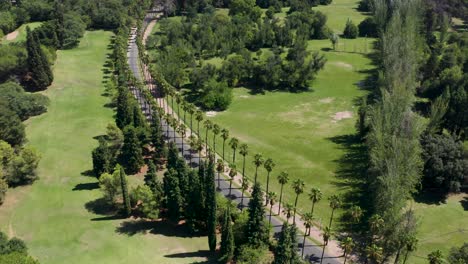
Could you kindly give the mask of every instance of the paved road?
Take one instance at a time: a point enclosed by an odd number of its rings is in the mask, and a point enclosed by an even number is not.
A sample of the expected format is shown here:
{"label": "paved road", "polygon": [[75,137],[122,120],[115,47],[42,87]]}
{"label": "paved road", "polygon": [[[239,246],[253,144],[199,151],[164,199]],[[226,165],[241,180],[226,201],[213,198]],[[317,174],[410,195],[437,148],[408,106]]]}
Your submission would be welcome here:
{"label": "paved road", "polygon": [[[164,134],[168,129],[169,133],[165,135],[168,142],[175,142],[187,162],[190,163],[190,155],[192,155],[192,162],[189,166],[197,167],[199,158],[198,153],[190,151],[188,142],[184,142],[184,150],[182,153],[182,137],[177,133],[175,133],[171,126],[167,127],[167,123],[162,119],[162,124],[164,128]],[[128,57],[128,63],[132,72],[138,80],[142,81],[142,78],[139,66],[138,49],[134,35],[129,42]],[[241,206],[242,194],[241,189],[233,187],[231,191],[231,196],[229,196],[229,182],[224,178],[219,182],[220,188],[220,192],[225,196],[232,199],[240,208],[248,206],[249,198],[244,196],[243,203]],[[322,252],[322,246],[313,244],[310,240],[306,239],[304,256],[311,263],[320,263],[320,259]],[[137,89],[131,89],[135,97],[140,103],[142,110],[149,121],[151,118],[151,110],[148,106],[148,103],[144,101],[143,97]],[[273,214],[271,221],[275,237],[281,230],[283,220]],[[332,264],[337,264],[341,263],[340,259],[328,256],[326,252],[325,253],[323,263]],[[298,234],[298,254],[302,254],[302,249],[303,235]],[[267,212],[266,218],[269,219],[269,213]],[[218,186],[218,181],[215,185]]]}

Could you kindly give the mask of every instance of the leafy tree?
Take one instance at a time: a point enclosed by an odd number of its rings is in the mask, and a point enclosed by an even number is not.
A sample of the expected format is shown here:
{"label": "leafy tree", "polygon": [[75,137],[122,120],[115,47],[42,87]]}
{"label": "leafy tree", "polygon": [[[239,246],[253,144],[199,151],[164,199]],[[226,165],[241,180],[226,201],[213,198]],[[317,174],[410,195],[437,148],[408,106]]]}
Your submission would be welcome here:
{"label": "leafy tree", "polygon": [[6,107],[0,102],[0,140],[6,141],[8,143],[13,146],[19,146],[23,144],[25,140],[25,128],[19,117],[14,112],[10,110]]}
{"label": "leafy tree", "polygon": [[278,180],[278,182],[281,186],[280,192],[279,205],[278,214],[280,214],[281,210],[281,206],[283,193],[283,189],[284,185],[288,183],[289,182],[289,178],[288,173],[283,171],[283,172],[280,173],[277,178]]}
{"label": "leafy tree", "polygon": [[277,246],[274,252],[274,264],[292,264],[301,263],[296,252],[297,246],[295,232],[296,234],[296,227],[293,225],[289,225],[286,221],[282,227],[279,237]]}
{"label": "leafy tree", "polygon": [[450,263],[457,264],[468,263],[468,243],[465,242],[461,247],[453,247],[450,251],[448,258],[448,262]]}
{"label": "leafy tree", "polygon": [[222,256],[222,258],[221,258],[223,262],[229,263],[233,260],[234,256],[234,248],[235,250],[234,241],[234,237],[232,228],[230,206],[227,206],[227,209],[225,210],[224,221],[222,227],[221,243],[220,252]]}
{"label": "leafy tree", "polygon": [[365,250],[367,259],[373,261],[370,263],[380,263],[383,257],[383,248],[376,245],[377,244],[372,244],[369,246],[367,246]]}
{"label": "leafy tree", "polygon": [[40,44],[36,35],[27,26],[26,30],[27,34],[27,38],[26,45],[28,53],[28,65],[30,74],[28,82],[31,89],[35,91],[42,90],[46,89],[53,81],[53,74],[46,56],[41,48]]}
{"label": "leafy tree", "polygon": [[266,244],[268,240],[268,230],[265,224],[264,220],[265,214],[263,204],[263,196],[259,182],[253,185],[252,197],[249,202],[248,208],[249,220],[245,232],[246,232],[246,236],[250,245],[259,247]]}
{"label": "leafy tree", "polygon": [[114,204],[115,202],[116,197],[121,191],[120,177],[120,173],[118,170],[114,170],[113,174],[106,173],[102,174],[99,178],[99,184],[100,188],[104,195],[104,199],[110,204]]}
{"label": "leafy tree", "polygon": [[123,129],[128,125],[134,124],[133,123],[133,107],[130,95],[127,89],[123,86],[119,86],[118,89],[117,105],[116,114],[116,122],[117,126],[121,129]]}
{"label": "leafy tree", "polygon": [[105,173],[109,172],[111,167],[111,154],[106,140],[102,138],[99,138],[99,146],[92,151],[93,171],[95,176],[98,177],[102,174]]}
{"label": "leafy tree", "polygon": [[4,255],[0,255],[0,263],[7,264],[15,264],[19,263],[24,264],[39,264],[39,262],[31,257],[24,254],[19,253],[15,252],[15,253],[6,254]]}
{"label": "leafy tree", "polygon": [[165,157],[166,157],[167,151],[166,142],[165,144],[164,137],[162,127],[158,118],[157,118],[155,114],[153,117],[153,121],[151,125],[151,143],[154,149],[154,153],[153,158],[160,161]]}
{"label": "leafy tree", "polygon": [[9,254],[14,252],[27,255],[27,247],[24,241],[18,238],[14,237],[9,240],[4,249],[4,254]]}
{"label": "leafy tree", "polygon": [[427,259],[428,257],[429,263],[430,264],[440,264],[444,263],[442,252],[439,250],[435,250],[428,254]]}
{"label": "leafy tree", "polygon": [[267,193],[267,199],[268,203],[270,206],[269,223],[270,225],[271,223],[271,216],[272,218],[273,213],[272,209],[274,205],[277,201],[277,194],[274,192],[271,191]]}
{"label": "leafy tree", "polygon": [[33,182],[38,178],[37,171],[37,167],[40,159],[40,155],[38,154],[36,150],[30,147],[24,147],[19,154],[12,159],[8,169],[7,177],[6,178],[9,185],[13,186],[21,184],[29,184]]}
{"label": "leafy tree", "polygon": [[359,36],[362,37],[378,37],[377,25],[374,19],[375,18],[369,17],[365,19],[360,23],[359,22],[358,28]]}
{"label": "leafy tree", "polygon": [[344,37],[350,39],[355,39],[359,35],[359,31],[357,26],[349,19],[348,19],[344,30],[343,33]]}
{"label": "leafy tree", "polygon": [[137,136],[135,128],[132,126],[127,126],[124,130],[124,142],[122,147],[122,151],[120,157],[122,163],[130,174],[134,174],[139,172],[142,165],[144,164],[143,159],[141,145]]}
{"label": "leafy tree", "polygon": [[204,194],[200,179],[200,177],[194,170],[190,170],[189,175],[189,194],[187,197],[187,201],[186,206],[185,213],[190,230],[193,232],[196,230],[196,224],[200,221],[205,221],[202,218],[203,212],[205,207],[204,202]]}
{"label": "leafy tree", "polygon": [[27,120],[29,117],[39,115],[47,111],[47,106],[49,102],[48,98],[41,94],[36,94],[26,93],[22,87],[18,84],[12,81],[0,84],[0,101],[6,105],[9,109],[15,112],[22,121]]}
{"label": "leafy tree", "polygon": [[199,101],[201,107],[207,110],[212,110],[221,111],[226,110],[231,103],[233,97],[232,92],[232,88],[228,87],[227,82],[219,82],[214,79],[210,79],[203,87],[203,90],[200,96]]}
{"label": "leafy tree", "polygon": [[150,219],[159,219],[159,209],[161,202],[161,196],[156,196],[149,186],[145,185],[141,186],[140,184],[136,189],[132,190],[130,197],[132,201],[131,205],[137,205],[143,216]]}
{"label": "leafy tree", "polygon": [[336,48],[339,42],[339,38],[338,34],[334,33],[332,34],[330,34],[330,40],[332,44],[333,48],[333,50],[337,51],[336,50]]}

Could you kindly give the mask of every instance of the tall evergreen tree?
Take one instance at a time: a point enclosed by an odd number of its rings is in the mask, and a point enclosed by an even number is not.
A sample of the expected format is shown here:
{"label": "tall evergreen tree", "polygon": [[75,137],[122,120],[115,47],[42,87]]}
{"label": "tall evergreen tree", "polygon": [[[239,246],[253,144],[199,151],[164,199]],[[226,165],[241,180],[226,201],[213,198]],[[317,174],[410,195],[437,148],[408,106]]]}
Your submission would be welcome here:
{"label": "tall evergreen tree", "polygon": [[131,213],[131,208],[129,195],[128,190],[126,175],[123,167],[119,165],[117,165],[117,167],[119,170],[120,179],[122,195],[123,199],[124,211],[126,216],[129,216]]}
{"label": "tall evergreen tree", "polygon": [[178,222],[180,218],[180,210],[182,206],[182,198],[181,191],[179,185],[179,180],[177,176],[177,172],[173,169],[169,169],[164,175],[164,192],[166,199],[166,204],[167,206],[169,219],[173,221]]}
{"label": "tall evergreen tree", "polygon": [[27,35],[27,39],[26,44],[28,56],[28,67],[30,74],[28,82],[30,89],[35,91],[42,90],[46,89],[53,81],[53,77],[51,69],[46,56],[42,50],[39,42],[35,33],[31,31],[29,27],[26,28]]}
{"label": "tall evergreen tree", "polygon": [[249,202],[248,207],[248,211],[249,219],[246,228],[246,236],[249,242],[249,244],[255,247],[259,247],[267,243],[268,239],[268,232],[267,227],[264,220],[265,216],[265,213],[263,205],[263,194],[259,183],[255,183],[253,187],[252,197]]}
{"label": "tall evergreen tree", "polygon": [[141,167],[144,163],[143,158],[142,151],[139,140],[137,136],[135,128],[132,126],[127,126],[124,130],[124,141],[120,158],[121,163],[124,165],[128,173],[133,174],[138,173]]}
{"label": "tall evergreen tree", "polygon": [[208,240],[210,251],[215,251],[216,247],[216,202],[215,179],[215,175],[214,162],[211,158],[207,168],[205,184],[206,192],[206,202],[207,218]]}
{"label": "tall evergreen tree", "polygon": [[146,186],[147,186],[151,189],[153,189],[157,182],[156,166],[154,164],[151,160],[148,163],[148,169],[146,174],[144,177],[144,181]]}
{"label": "tall evergreen tree", "polygon": [[92,151],[93,171],[95,176],[99,178],[102,173],[109,172],[110,170],[110,163],[111,155],[106,140],[100,137],[99,142],[99,146]]}
{"label": "tall evergreen tree", "polygon": [[118,89],[117,105],[116,114],[116,123],[119,128],[123,130],[127,125],[133,124],[133,110],[130,96],[128,90],[123,86],[119,86]]}
{"label": "tall evergreen tree", "polygon": [[176,168],[177,164],[177,159],[178,161],[179,157],[178,151],[174,143],[175,142],[170,142],[169,144],[167,160],[167,167],[168,169],[172,168]]}
{"label": "tall evergreen tree", "polygon": [[289,225],[286,221],[282,227],[281,232],[279,236],[278,244],[274,253],[274,264],[292,264],[301,263],[298,256],[296,252],[297,248],[297,244],[295,240],[296,236],[296,227],[293,225]]}
{"label": "tall evergreen tree", "polygon": [[189,184],[190,188],[188,197],[187,198],[185,213],[188,225],[192,233],[196,231],[196,222],[200,219],[199,215],[202,211],[204,207],[201,203],[202,199],[201,198],[202,189],[201,187],[199,178],[195,170],[190,170],[188,177],[189,179]]}
{"label": "tall evergreen tree", "polygon": [[228,205],[226,210],[225,211],[222,228],[221,244],[220,251],[222,257],[221,260],[226,263],[230,263],[233,259],[234,255],[234,237],[232,228],[230,206]]}
{"label": "tall evergreen tree", "polygon": [[159,161],[166,156],[167,148],[166,150],[166,145],[164,139],[162,127],[159,119],[156,114],[154,114],[152,119],[153,121],[151,125],[151,143],[154,149],[154,152],[153,159]]}

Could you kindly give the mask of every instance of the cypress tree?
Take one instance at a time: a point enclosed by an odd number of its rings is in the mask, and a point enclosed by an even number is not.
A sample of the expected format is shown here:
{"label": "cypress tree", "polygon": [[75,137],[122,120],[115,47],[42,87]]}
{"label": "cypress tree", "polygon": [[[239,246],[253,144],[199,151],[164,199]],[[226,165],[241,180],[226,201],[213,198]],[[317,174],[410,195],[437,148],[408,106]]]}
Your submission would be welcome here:
{"label": "cypress tree", "polygon": [[123,86],[119,86],[118,89],[117,105],[116,114],[116,122],[117,126],[121,129],[123,129],[128,125],[133,124],[133,111],[129,93],[127,89]]}
{"label": "cypress tree", "polygon": [[164,191],[166,199],[167,206],[169,219],[173,221],[178,222],[180,218],[180,212],[182,201],[181,191],[179,187],[179,181],[177,176],[177,172],[173,169],[169,169],[164,175]]}
{"label": "cypress tree", "polygon": [[206,186],[206,205],[205,205],[207,213],[207,220],[208,242],[210,251],[215,251],[216,247],[216,201],[215,180],[214,161],[210,159],[207,170],[206,175],[205,188]]}
{"label": "cypress tree", "polygon": [[297,253],[297,244],[295,239],[296,237],[296,229],[295,225],[290,225],[286,222],[282,225],[282,230],[279,236],[278,244],[274,253],[274,264],[292,264],[301,263],[301,262]]}
{"label": "cypress tree", "polygon": [[221,247],[220,249],[221,257],[222,255],[221,260],[224,262],[229,263],[233,260],[235,247],[234,244],[234,239],[231,221],[231,216],[230,207],[229,205],[225,211],[224,220],[222,227]]}
{"label": "cypress tree", "polygon": [[126,175],[124,169],[124,168],[119,165],[117,165],[117,167],[119,170],[120,180],[121,184],[121,188],[123,199],[124,211],[126,216],[129,216],[131,213],[131,209],[130,200],[128,192],[128,189]]}
{"label": "cypress tree", "polygon": [[64,43],[64,8],[63,4],[58,1],[55,1],[54,6],[54,14],[56,21],[56,34],[58,41],[58,48],[62,48]]}
{"label": "cypress tree", "polygon": [[181,190],[184,202],[185,200],[186,202],[190,191],[189,180],[189,171],[184,159],[180,158],[178,158],[176,162],[176,168],[177,174],[179,181],[179,186]]}
{"label": "cypress tree", "polygon": [[175,142],[170,142],[169,145],[169,147],[167,161],[167,167],[168,169],[173,168],[174,170],[177,166],[177,161],[179,158],[178,150],[177,149],[174,143]]}
{"label": "cypress tree", "polygon": [[52,80],[50,77],[52,77],[50,66],[45,55],[42,50],[38,41],[35,33],[31,31],[29,27],[26,28],[27,36],[27,40],[26,42],[28,57],[27,61],[30,74],[28,84],[32,90],[36,91],[45,89],[51,84]]}
{"label": "cypress tree", "polygon": [[197,213],[198,221],[201,222],[205,222],[207,218],[206,207],[206,198],[205,177],[206,173],[205,175],[206,169],[205,171],[206,166],[204,162],[202,162],[199,166],[197,175],[200,186],[200,198],[198,202],[201,209],[200,210],[198,215]]}
{"label": "cypress tree", "polygon": [[158,119],[156,115],[154,115],[152,119],[153,121],[151,125],[151,143],[154,149],[154,154],[153,156],[154,160],[158,160],[159,161],[164,157],[165,157],[167,151],[166,149],[166,145],[164,140],[162,128],[160,124],[159,117]]}
{"label": "cypress tree", "polygon": [[185,211],[187,222],[191,232],[196,232],[196,224],[199,218],[198,214],[199,215],[203,209],[200,203],[201,199],[201,188],[199,179],[196,172],[194,170],[190,170],[188,177],[189,179],[189,184],[190,188]]}
{"label": "cypress tree", "polygon": [[146,186],[153,190],[153,189],[156,184],[157,180],[156,167],[152,161],[150,160],[148,163],[148,169],[146,174],[144,177],[144,181]]}
{"label": "cypress tree", "polygon": [[252,197],[248,205],[248,211],[249,219],[246,228],[246,236],[249,242],[249,244],[255,247],[259,247],[267,243],[268,239],[268,231],[264,221],[264,217],[265,213],[263,205],[263,196],[260,185],[257,181],[253,188]]}
{"label": "cypress tree", "polygon": [[96,177],[99,178],[101,174],[106,173],[104,172],[109,172],[110,168],[110,162],[111,156],[109,148],[106,141],[102,138],[100,138],[99,141],[99,146],[92,151],[93,171]]}
{"label": "cypress tree", "polygon": [[124,165],[129,174],[133,174],[138,173],[141,167],[144,163],[142,154],[142,150],[134,126],[127,126],[124,130],[124,141],[120,158],[121,161]]}

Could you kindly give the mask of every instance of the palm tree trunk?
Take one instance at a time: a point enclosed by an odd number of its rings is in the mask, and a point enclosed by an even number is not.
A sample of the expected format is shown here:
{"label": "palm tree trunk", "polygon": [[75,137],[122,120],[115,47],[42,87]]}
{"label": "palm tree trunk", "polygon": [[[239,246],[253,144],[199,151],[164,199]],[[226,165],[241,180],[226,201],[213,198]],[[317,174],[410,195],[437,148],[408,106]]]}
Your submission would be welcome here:
{"label": "palm tree trunk", "polygon": [[186,122],[186,112],[187,111],[183,110],[184,114],[183,118],[184,122],[185,124]]}
{"label": "palm tree trunk", "polygon": [[200,121],[197,121],[197,135],[200,139]]}
{"label": "palm tree trunk", "polygon": [[236,153],[236,149],[233,149],[233,163],[235,163]]}
{"label": "palm tree trunk", "polygon": [[306,232],[304,233],[303,240],[303,244],[301,257],[305,256],[304,255],[305,249],[305,244],[307,232],[307,228],[306,227]]}
{"label": "palm tree trunk", "polygon": [[180,122],[180,103],[178,103],[177,106],[177,117]]}
{"label": "palm tree trunk", "polygon": [[346,264],[347,258],[347,253],[345,248],[344,253],[344,263],[342,264]]}
{"label": "palm tree trunk", "polygon": [[326,243],[324,243],[323,248],[323,249],[321,257],[320,264],[322,264],[324,255],[325,247],[326,247]]}
{"label": "palm tree trunk", "polygon": [[406,251],[405,256],[403,262],[403,264],[407,264],[406,263],[409,253],[409,251]]}
{"label": "palm tree trunk", "polygon": [[[269,187],[269,181],[270,175],[270,171],[268,171],[267,176],[266,190],[266,194],[268,195]],[[268,199],[266,199],[266,203],[265,205],[269,204],[268,203]]]}
{"label": "palm tree trunk", "polygon": [[230,179],[229,192],[229,196],[231,196],[232,184],[233,178]]}
{"label": "palm tree trunk", "polygon": [[216,154],[216,134],[213,133],[213,149],[215,156]]}
{"label": "palm tree trunk", "polygon": [[218,170],[218,190],[220,190],[220,173]]}
{"label": "palm tree trunk", "polygon": [[296,195],[296,196],[294,208],[293,223],[294,225],[295,223],[296,212],[298,199],[299,194]]}
{"label": "palm tree trunk", "polygon": [[244,207],[243,203],[244,197],[244,189],[242,189],[241,202],[240,201],[241,211],[243,211],[243,207]]}
{"label": "palm tree trunk", "polygon": [[[193,134],[193,128],[192,124],[193,118],[193,114],[190,114],[190,136],[194,135]],[[193,112],[192,110],[191,113]]]}
{"label": "palm tree trunk", "polygon": [[395,262],[393,263],[398,264],[399,262],[400,255],[401,253],[401,248],[399,248],[396,255],[395,260]]}
{"label": "palm tree trunk", "polygon": [[329,223],[329,227],[331,230],[331,227],[333,219],[334,209],[332,209],[332,212]]}
{"label": "palm tree trunk", "polygon": [[271,220],[273,212],[272,210],[273,204],[270,204],[270,209],[269,222],[269,226],[271,224]]}
{"label": "palm tree trunk", "polygon": [[201,151],[198,151],[198,156],[199,154],[198,161],[199,159],[198,165],[199,169],[201,165]]}
{"label": "palm tree trunk", "polygon": [[281,184],[280,195],[279,202],[278,206],[279,204],[278,215],[279,215],[281,211],[281,203],[282,199],[283,187],[285,185]]}
{"label": "palm tree trunk", "polygon": [[245,173],[245,154],[243,157],[243,163],[242,176],[244,179]]}
{"label": "palm tree trunk", "polygon": [[315,201],[312,202],[311,215],[313,216],[314,209],[315,203]]}
{"label": "palm tree trunk", "polygon": [[225,140],[223,140],[223,145],[222,152],[223,150],[222,154],[223,152],[222,157],[224,161],[225,159]]}
{"label": "palm tree trunk", "polygon": [[205,136],[205,140],[206,148],[208,151],[208,129],[206,129]]}

